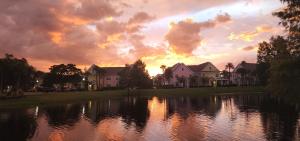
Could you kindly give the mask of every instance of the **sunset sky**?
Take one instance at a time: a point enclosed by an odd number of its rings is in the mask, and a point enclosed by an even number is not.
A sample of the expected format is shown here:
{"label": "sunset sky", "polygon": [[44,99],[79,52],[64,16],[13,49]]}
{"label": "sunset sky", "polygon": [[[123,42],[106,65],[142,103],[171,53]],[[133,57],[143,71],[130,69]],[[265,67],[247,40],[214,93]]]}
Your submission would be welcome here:
{"label": "sunset sky", "polygon": [[273,35],[280,34],[283,30],[278,24],[278,19],[271,14],[283,6],[279,0],[0,0],[0,57],[7,53],[13,54],[17,57],[24,57],[36,68],[46,72],[51,65],[63,63],[74,63],[83,69],[93,64],[101,66],[121,66],[132,63],[140,58],[147,64],[150,75],[154,75],[161,72],[159,67],[163,64],[169,66],[179,62],[187,64],[199,64],[209,61],[216,65],[220,70],[224,69],[224,65],[228,62],[236,64],[244,60],[248,62],[256,62],[257,43],[267,40]]}

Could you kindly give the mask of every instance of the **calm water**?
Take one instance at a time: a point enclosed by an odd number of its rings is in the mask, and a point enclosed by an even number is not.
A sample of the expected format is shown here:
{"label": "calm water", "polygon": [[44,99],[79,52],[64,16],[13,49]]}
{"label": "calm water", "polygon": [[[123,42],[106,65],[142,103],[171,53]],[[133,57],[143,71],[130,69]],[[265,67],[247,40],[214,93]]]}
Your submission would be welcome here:
{"label": "calm water", "polygon": [[156,141],[181,140],[185,141],[204,140],[223,140],[227,141],[236,140],[300,140],[300,126],[299,109],[297,105],[288,104],[280,99],[263,96],[214,96],[210,97],[183,97],[161,98],[156,97],[148,98],[137,97],[113,99],[104,99],[100,101],[90,101],[83,103],[62,105],[53,107],[37,107],[25,109],[4,110],[0,110],[0,141],[21,141],[25,140],[40,141],[93,141],[112,140],[121,141],[125,140],[130,141],[139,140]]}

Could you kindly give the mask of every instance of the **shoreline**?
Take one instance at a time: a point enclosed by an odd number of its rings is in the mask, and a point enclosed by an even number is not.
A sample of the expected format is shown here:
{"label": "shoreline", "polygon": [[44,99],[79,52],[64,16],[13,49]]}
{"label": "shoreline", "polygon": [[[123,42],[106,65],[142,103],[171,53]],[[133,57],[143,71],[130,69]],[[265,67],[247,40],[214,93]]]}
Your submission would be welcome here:
{"label": "shoreline", "polygon": [[[119,98],[128,96],[127,91],[128,90],[108,90],[106,91],[90,91],[68,92],[48,92],[50,93],[42,92],[37,92],[31,93],[33,92],[25,93],[24,97],[13,99],[0,99],[0,109],[15,108],[27,107],[38,106],[42,106],[55,105],[59,104],[80,102],[99,99],[104,98]],[[205,87],[201,88],[186,88],[164,89],[139,89],[132,92],[129,96],[143,96],[147,97],[160,96],[168,97],[173,96],[202,96],[225,95],[245,95],[262,94],[266,91],[264,87],[219,87],[215,88],[211,87]]]}

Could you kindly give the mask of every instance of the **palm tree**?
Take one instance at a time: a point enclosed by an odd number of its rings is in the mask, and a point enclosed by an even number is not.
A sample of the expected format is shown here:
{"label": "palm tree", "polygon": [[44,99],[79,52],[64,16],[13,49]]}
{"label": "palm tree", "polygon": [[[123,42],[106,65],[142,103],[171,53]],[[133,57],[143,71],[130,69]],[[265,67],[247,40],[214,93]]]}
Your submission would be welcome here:
{"label": "palm tree", "polygon": [[234,69],[234,65],[233,64],[229,62],[229,63],[226,64],[225,69],[225,70],[228,69],[229,75],[229,81],[231,85],[231,68],[233,70]]}
{"label": "palm tree", "polygon": [[161,65],[160,68],[161,68],[163,73],[165,72],[166,66],[167,65]]}
{"label": "palm tree", "polygon": [[[162,70],[163,75],[164,74],[166,69],[166,65],[161,65],[160,67]],[[163,81],[163,85],[165,85],[165,80],[163,76],[162,81]]]}

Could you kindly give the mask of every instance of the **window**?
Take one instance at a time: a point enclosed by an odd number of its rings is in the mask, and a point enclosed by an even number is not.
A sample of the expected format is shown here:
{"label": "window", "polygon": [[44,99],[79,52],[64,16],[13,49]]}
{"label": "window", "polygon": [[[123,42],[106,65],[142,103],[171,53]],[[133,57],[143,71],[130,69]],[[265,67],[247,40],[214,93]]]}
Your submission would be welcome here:
{"label": "window", "polygon": [[111,78],[109,77],[107,77],[106,80],[111,80]]}
{"label": "window", "polygon": [[182,68],[182,71],[184,71],[184,68]]}
{"label": "window", "polygon": [[219,74],[216,74],[216,77],[219,77]]}
{"label": "window", "polygon": [[212,69],[210,66],[209,68],[210,72]]}

